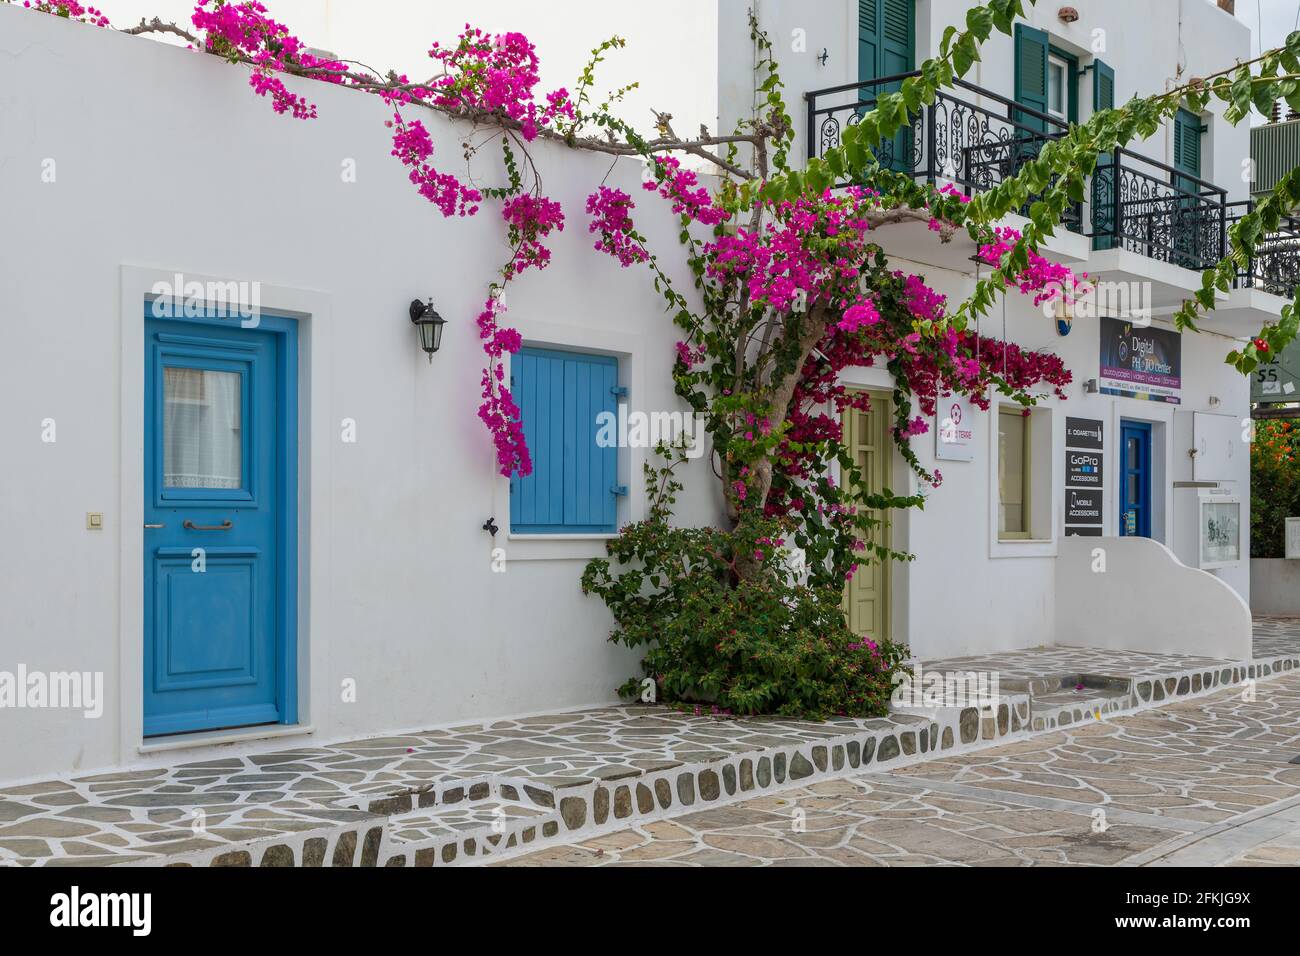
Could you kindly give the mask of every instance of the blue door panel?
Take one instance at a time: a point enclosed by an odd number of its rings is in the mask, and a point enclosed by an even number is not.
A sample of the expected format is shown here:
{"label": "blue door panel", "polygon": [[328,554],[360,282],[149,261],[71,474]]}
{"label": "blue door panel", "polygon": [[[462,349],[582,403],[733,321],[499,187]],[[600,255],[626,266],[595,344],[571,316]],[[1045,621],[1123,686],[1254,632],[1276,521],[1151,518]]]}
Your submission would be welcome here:
{"label": "blue door panel", "polygon": [[1119,536],[1151,537],[1151,427],[1149,423],[1121,421],[1119,516]]}
{"label": "blue door panel", "polygon": [[[256,328],[242,328],[235,318],[172,319],[146,310],[144,732],[147,736],[296,720],[296,564],[296,322],[264,316]],[[171,473],[165,476],[169,450],[175,454]],[[169,401],[165,383],[173,382]]]}

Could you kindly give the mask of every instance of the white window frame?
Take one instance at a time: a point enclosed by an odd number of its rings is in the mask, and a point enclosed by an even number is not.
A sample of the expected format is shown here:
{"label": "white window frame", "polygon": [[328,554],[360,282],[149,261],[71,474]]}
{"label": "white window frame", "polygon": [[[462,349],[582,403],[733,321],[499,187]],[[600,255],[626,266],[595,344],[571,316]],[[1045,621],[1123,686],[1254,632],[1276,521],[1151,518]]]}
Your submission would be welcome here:
{"label": "white window frame", "polygon": [[[1048,114],[1064,122],[1068,122],[1069,96],[1069,80],[1070,72],[1068,63],[1060,57],[1054,54],[1049,54],[1047,73],[1047,91],[1046,101]],[[1054,73],[1058,68],[1060,73],[1059,91],[1060,95],[1060,110],[1052,108],[1052,78]]]}

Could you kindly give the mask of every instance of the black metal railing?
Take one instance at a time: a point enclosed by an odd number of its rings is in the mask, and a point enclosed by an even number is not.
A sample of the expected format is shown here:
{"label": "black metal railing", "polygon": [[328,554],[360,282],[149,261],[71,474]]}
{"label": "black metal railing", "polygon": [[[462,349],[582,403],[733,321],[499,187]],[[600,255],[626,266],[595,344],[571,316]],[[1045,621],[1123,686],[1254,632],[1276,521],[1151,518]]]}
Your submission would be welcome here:
{"label": "black metal railing", "polygon": [[1196,271],[1209,268],[1221,259],[1226,247],[1227,191],[1167,165],[1121,148],[1100,159],[1090,189],[1093,245],[1098,249],[1121,248]]}
{"label": "black metal railing", "polygon": [[[1069,127],[1055,118],[958,79],[956,92],[940,91],[932,104],[924,107],[912,124],[876,150],[881,166],[933,182],[951,182],[969,194],[987,190],[1016,175],[1027,162],[1035,158],[1045,143],[1064,135]],[[809,159],[840,145],[843,130],[859,121],[864,114],[874,108],[879,94],[895,90],[903,79],[919,74],[913,72],[806,93]],[[1082,206],[1070,210],[1064,218],[1068,228],[1082,232]]]}
{"label": "black metal railing", "polygon": [[[1080,203],[1063,218],[1068,229],[1091,237],[1095,249],[1124,249],[1192,270],[1205,270],[1220,261],[1227,252],[1227,228],[1251,207],[1251,203],[1228,203],[1226,189],[1124,148],[1100,157],[1088,191],[1088,217]],[[941,90],[908,127],[876,149],[880,165],[933,183],[952,183],[969,195],[988,190],[1015,176],[1048,143],[1069,131],[1063,121],[958,79],[953,90]],[[903,79],[920,74],[913,72],[806,93],[807,154],[810,159],[840,145],[843,132],[874,108],[880,93],[896,90]],[[1300,282],[1300,217],[1285,219],[1278,231],[1259,242],[1255,258],[1237,276],[1238,287],[1253,287],[1289,297]]]}
{"label": "black metal railing", "polygon": [[[1244,269],[1238,267],[1236,285],[1240,288],[1254,288],[1291,299],[1300,280],[1300,218],[1284,217],[1276,231],[1261,238],[1256,245],[1255,255]],[[1232,203],[1228,204],[1228,222],[1229,226],[1254,209],[1254,201]]]}

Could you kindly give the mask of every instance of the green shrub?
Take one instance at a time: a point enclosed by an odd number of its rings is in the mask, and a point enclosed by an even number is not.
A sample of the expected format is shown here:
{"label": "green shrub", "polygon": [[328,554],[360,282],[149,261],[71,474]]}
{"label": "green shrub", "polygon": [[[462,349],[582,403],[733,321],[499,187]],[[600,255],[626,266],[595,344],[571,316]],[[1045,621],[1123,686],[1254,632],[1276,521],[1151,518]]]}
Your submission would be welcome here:
{"label": "green shrub", "polygon": [[[676,485],[669,472],[646,469],[656,493],[648,520],[626,527],[607,546],[609,558],[590,561],[581,580],[584,592],[598,595],[610,609],[617,624],[610,641],[644,649],[643,678],[631,677],[619,690],[626,699],[644,699],[645,677],[653,680],[658,701],[705,712],[736,715],[766,714],[817,719],[839,716],[870,717],[887,714],[893,679],[905,656],[902,648],[887,641],[856,637],[845,624],[839,589],[816,590],[798,582],[789,567],[790,552],[783,546],[783,525],[773,520],[746,521],[735,530],[673,527],[668,521]],[[750,569],[742,579],[736,568],[739,555]]]}
{"label": "green shrub", "polygon": [[1262,420],[1255,423],[1255,431],[1251,451],[1251,558],[1281,558],[1285,556],[1285,519],[1289,516],[1300,516],[1300,426],[1288,420]]}

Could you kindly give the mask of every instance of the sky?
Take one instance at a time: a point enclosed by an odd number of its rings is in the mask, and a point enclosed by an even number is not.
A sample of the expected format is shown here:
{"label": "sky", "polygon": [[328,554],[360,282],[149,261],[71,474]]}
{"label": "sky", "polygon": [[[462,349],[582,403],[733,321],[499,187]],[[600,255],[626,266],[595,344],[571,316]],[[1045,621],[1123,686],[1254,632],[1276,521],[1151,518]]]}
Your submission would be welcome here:
{"label": "sky", "polygon": [[1297,28],[1297,12],[1300,7],[1300,0],[1236,0],[1236,16],[1251,28],[1253,39],[1253,52],[1257,54],[1261,51],[1260,39],[1264,39],[1262,50],[1282,45],[1287,35]]}

